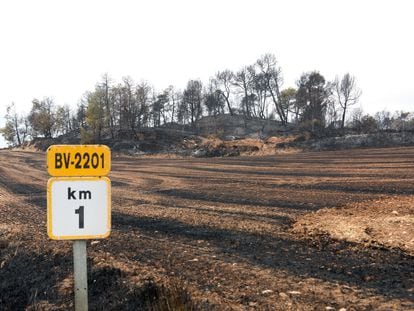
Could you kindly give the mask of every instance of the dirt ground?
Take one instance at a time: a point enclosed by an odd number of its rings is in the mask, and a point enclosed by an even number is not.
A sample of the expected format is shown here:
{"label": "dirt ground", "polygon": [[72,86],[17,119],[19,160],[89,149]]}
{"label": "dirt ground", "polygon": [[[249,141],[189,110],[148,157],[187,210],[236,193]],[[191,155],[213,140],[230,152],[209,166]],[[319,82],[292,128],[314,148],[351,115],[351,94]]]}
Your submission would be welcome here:
{"label": "dirt ground", "polygon": [[[112,182],[112,233],[108,239],[88,242],[89,296],[91,310],[137,310],[150,308],[148,297],[156,288],[175,288],[184,293],[195,310],[414,310],[414,147],[325,152],[294,153],[259,157],[243,157],[198,159],[188,158],[134,157],[114,155],[110,177]],[[0,310],[65,310],[73,308],[72,242],[68,241],[50,241],[46,232],[46,181],[45,153],[1,150],[0,155]]]}

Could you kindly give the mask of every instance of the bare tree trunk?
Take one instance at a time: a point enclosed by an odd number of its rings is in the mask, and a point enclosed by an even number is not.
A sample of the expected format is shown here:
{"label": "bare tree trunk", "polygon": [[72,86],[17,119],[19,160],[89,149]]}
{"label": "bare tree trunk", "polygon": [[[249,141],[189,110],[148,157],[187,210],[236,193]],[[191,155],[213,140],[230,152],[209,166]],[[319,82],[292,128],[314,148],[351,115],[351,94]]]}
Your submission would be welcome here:
{"label": "bare tree trunk", "polygon": [[343,130],[345,125],[346,111],[347,109],[346,104],[343,108],[343,110],[341,122],[341,129]]}
{"label": "bare tree trunk", "polygon": [[13,118],[14,118],[14,125],[16,136],[18,141],[18,145],[21,146],[21,140],[19,131],[18,122],[17,114],[15,114]]}
{"label": "bare tree trunk", "polygon": [[173,92],[172,94],[172,100],[173,104],[172,107],[171,122],[172,124],[174,121],[175,105],[175,97]]}
{"label": "bare tree trunk", "polygon": [[228,109],[231,116],[233,116],[233,112],[229,101],[228,97],[227,97],[223,95],[225,98]]}
{"label": "bare tree trunk", "polygon": [[275,96],[273,90],[272,90],[269,85],[269,91],[271,95],[273,101],[277,112],[282,123],[283,124],[287,123],[286,122],[286,117],[284,112],[281,108],[278,102],[278,101]]}
{"label": "bare tree trunk", "polygon": [[245,101],[245,112],[247,117],[250,117],[249,104],[249,99],[247,90],[247,86],[244,80],[243,84],[244,84]]}

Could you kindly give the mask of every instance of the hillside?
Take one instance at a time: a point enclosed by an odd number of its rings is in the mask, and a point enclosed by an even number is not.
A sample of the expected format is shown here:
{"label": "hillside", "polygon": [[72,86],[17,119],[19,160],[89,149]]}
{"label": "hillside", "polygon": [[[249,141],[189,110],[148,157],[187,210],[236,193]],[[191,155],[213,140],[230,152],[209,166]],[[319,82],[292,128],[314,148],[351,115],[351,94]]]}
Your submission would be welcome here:
{"label": "hillside", "polygon": [[[99,143],[109,145],[113,151],[132,155],[159,154],[166,154],[182,156],[207,157],[244,155],[251,154],[273,154],[278,143],[292,141],[294,130],[293,126],[283,126],[277,121],[254,119],[245,120],[242,116],[221,115],[216,117],[204,117],[193,127],[174,124],[169,124],[156,128],[141,128],[133,133],[124,131],[113,138],[108,133],[104,133]],[[81,144],[81,131],[73,131],[67,134],[50,139],[42,138],[36,138],[24,147],[45,151],[51,144]]]}
{"label": "hillside", "polygon": [[[172,123],[156,128],[141,128],[133,132],[124,131],[117,134],[117,137],[113,138],[108,133],[104,133],[100,141],[94,142],[108,145],[113,151],[137,156],[148,155],[163,155],[205,157],[215,157],[249,155],[269,155],[278,153],[305,150],[334,150],[373,147],[393,147],[414,145],[414,132],[410,131],[400,132],[378,132],[361,134],[350,131],[343,133],[336,131],[328,131],[321,136],[317,136],[305,131],[300,132],[293,124],[282,125],[279,121],[258,119],[246,119],[238,115],[220,115],[216,117],[205,117],[198,121],[194,127]],[[37,138],[24,147],[45,151],[51,144],[79,144],[82,140],[80,131],[73,131],[67,134],[51,139]]]}

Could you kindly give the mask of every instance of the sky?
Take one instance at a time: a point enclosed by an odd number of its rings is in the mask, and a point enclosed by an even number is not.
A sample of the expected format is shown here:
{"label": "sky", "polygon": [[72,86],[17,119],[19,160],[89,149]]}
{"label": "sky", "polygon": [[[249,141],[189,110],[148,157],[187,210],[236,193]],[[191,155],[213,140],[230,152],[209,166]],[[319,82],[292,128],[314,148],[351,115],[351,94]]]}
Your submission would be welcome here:
{"label": "sky", "polygon": [[[0,116],[4,117],[7,104],[15,102],[19,114],[30,111],[32,98],[52,97],[57,104],[68,104],[74,108],[84,92],[93,89],[103,73],[109,73],[116,82],[129,75],[136,81],[146,80],[159,91],[171,85],[183,89],[189,79],[200,79],[205,82],[218,71],[226,69],[236,70],[253,63],[264,53],[275,54],[283,71],[284,87],[293,86],[302,73],[317,70],[329,81],[348,72],[355,77],[363,93],[360,100],[361,107],[370,114],[380,110],[414,110],[413,74],[414,70],[414,43],[412,39],[414,2],[407,0],[378,1],[332,0],[253,0],[249,1],[213,0],[166,0],[136,1],[116,0],[111,1],[75,0],[2,0],[0,6]],[[4,125],[4,118],[0,118],[0,126]]]}

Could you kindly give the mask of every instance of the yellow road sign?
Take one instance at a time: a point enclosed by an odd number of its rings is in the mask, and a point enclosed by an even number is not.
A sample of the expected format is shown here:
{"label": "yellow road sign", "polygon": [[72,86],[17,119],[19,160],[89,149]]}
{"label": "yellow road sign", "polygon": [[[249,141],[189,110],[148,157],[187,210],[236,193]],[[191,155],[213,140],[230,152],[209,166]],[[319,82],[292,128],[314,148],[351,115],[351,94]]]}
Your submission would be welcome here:
{"label": "yellow road sign", "polygon": [[109,236],[111,228],[111,186],[109,178],[105,177],[53,177],[49,179],[47,189],[47,231],[50,238],[56,240],[102,239]]}
{"label": "yellow road sign", "polygon": [[47,169],[49,174],[53,176],[105,176],[109,173],[111,165],[111,157],[110,148],[104,145],[51,145],[47,151]]}

